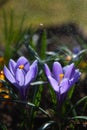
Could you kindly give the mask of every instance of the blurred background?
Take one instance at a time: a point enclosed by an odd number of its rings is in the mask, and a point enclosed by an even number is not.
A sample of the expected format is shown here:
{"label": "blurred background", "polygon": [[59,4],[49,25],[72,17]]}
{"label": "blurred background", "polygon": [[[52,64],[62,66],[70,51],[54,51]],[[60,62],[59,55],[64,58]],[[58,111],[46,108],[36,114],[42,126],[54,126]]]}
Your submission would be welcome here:
{"label": "blurred background", "polygon": [[[15,42],[15,39],[20,39],[18,37],[18,35],[22,35],[20,33],[25,29],[29,29],[27,28],[31,27],[35,29],[41,29],[41,27],[44,27],[47,31],[47,38],[49,37],[48,41],[49,47],[52,45],[56,48],[57,47],[53,44],[59,45],[57,44],[64,43],[62,44],[68,43],[68,46],[72,48],[72,44],[74,46],[78,46],[79,43],[83,44],[84,43],[82,42],[87,43],[87,7],[87,0],[43,0],[45,1],[37,0],[0,0],[0,47],[3,51],[4,53],[4,49],[2,48],[7,48],[8,44],[9,44],[9,46],[13,43],[17,43],[17,40]],[[35,35],[34,40],[35,43],[38,38],[36,35]],[[79,40],[76,38],[79,37]],[[40,32],[39,30],[39,34],[40,36]],[[65,36],[69,35],[68,36],[68,37]],[[50,41],[51,44],[49,44]],[[62,35],[62,39],[61,37]]]}
{"label": "blurred background", "polygon": [[84,33],[86,36],[87,32],[87,0],[42,0],[23,0],[0,0],[0,42],[2,38],[3,22],[3,8],[6,12],[6,13],[8,21],[9,23],[9,19],[10,13],[12,10],[14,13],[14,21],[15,29],[17,29],[24,14],[25,18],[24,25],[24,27],[29,27],[30,25],[34,27],[39,27],[40,24],[43,24],[45,26],[51,26],[56,25],[58,26],[62,24],[69,23],[73,23],[77,24]]}

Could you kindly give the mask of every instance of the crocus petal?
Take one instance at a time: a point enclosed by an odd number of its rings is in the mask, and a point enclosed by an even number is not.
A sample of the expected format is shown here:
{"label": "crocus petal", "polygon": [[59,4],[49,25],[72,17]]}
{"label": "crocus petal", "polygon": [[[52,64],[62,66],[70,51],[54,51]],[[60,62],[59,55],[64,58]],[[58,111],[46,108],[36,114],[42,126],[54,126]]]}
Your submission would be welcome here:
{"label": "crocus petal", "polygon": [[16,74],[16,81],[19,86],[24,86],[24,75],[21,69],[17,69]]}
{"label": "crocus petal", "polygon": [[38,71],[37,60],[35,60],[30,67],[30,70],[34,72],[34,78],[32,79],[35,79],[37,75]]}
{"label": "crocus petal", "polygon": [[31,65],[30,67],[36,67],[38,62],[36,59]]}
{"label": "crocus petal", "polygon": [[55,79],[56,79],[59,83],[60,79],[59,75],[62,74],[63,74],[63,72],[61,64],[58,62],[54,62],[53,65],[52,72]]}
{"label": "crocus petal", "polygon": [[51,72],[47,64],[44,65],[45,72],[48,78],[49,75],[50,76],[51,76]]}
{"label": "crocus petal", "polygon": [[59,92],[59,88],[58,83],[55,79],[50,76],[48,76],[48,79],[51,85],[56,92]]}
{"label": "crocus petal", "polygon": [[17,60],[17,64],[16,68],[18,68],[20,65],[24,65],[24,68],[27,72],[29,69],[30,65],[28,60],[23,56],[22,56]]}
{"label": "crocus petal", "polygon": [[[38,64],[37,66],[38,61],[36,60],[35,60],[30,67],[30,69],[32,69],[34,72],[34,77],[38,76],[37,75],[38,69]],[[33,70],[33,69],[34,69],[35,70]]]}
{"label": "crocus petal", "polygon": [[61,81],[59,88],[60,88],[59,92],[60,90],[60,94],[63,94],[67,92],[70,88],[70,84],[68,79],[63,79],[62,82]]}
{"label": "crocus petal", "polygon": [[81,75],[81,71],[80,73],[78,68],[77,71],[76,69],[73,77],[70,81],[71,85],[71,86],[75,84],[77,82]]}
{"label": "crocus petal", "polygon": [[69,66],[70,65],[67,65],[63,67],[63,70],[64,74],[65,74]]}
{"label": "crocus petal", "polygon": [[36,77],[38,69],[37,66],[37,62],[35,61],[30,67],[30,69],[27,73],[25,77],[25,85],[26,87],[29,83],[30,85],[30,82],[34,80]]}
{"label": "crocus petal", "polygon": [[15,71],[16,63],[15,61],[11,59],[9,62],[9,68],[11,72],[13,75],[14,76],[15,75]]}
{"label": "crocus petal", "polygon": [[15,79],[11,73],[5,65],[4,67],[4,73],[6,77],[12,84],[16,82]]}
{"label": "crocus petal", "polygon": [[76,69],[73,77],[74,77],[75,80],[79,80],[77,79],[80,78],[81,74],[81,72],[79,72],[79,69]]}
{"label": "crocus petal", "polygon": [[66,68],[64,78],[69,78],[70,80],[73,76],[75,72],[75,67],[73,63]]}

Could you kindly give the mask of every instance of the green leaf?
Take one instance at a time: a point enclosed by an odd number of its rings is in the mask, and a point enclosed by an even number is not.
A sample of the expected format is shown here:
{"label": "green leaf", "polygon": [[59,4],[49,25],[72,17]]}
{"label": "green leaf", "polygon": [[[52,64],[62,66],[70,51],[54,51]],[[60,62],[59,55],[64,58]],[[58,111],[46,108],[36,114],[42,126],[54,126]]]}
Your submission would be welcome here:
{"label": "green leaf", "polygon": [[70,106],[70,108],[74,108],[72,110],[73,115],[76,116],[77,116],[77,113],[75,108],[71,101],[72,100],[69,100]]}
{"label": "green leaf", "polygon": [[74,104],[68,112],[67,115],[69,113],[74,109],[80,104],[84,101],[87,100],[87,96],[86,96],[82,98]]}
{"label": "green leaf", "polygon": [[8,29],[7,18],[5,10],[3,10],[3,18],[4,28],[4,32],[5,40],[7,40],[8,34]]}
{"label": "green leaf", "polygon": [[87,120],[87,116],[76,116],[74,117],[70,118],[72,119],[78,119]]}
{"label": "green leaf", "polygon": [[49,85],[49,89],[51,97],[51,99],[54,105],[54,110],[57,104],[57,98],[55,93],[52,87]]}
{"label": "green leaf", "polygon": [[0,130],[7,130],[7,129],[6,125],[1,122],[0,123]]}
{"label": "green leaf", "polygon": [[27,40],[24,42],[27,49],[30,55],[31,56],[35,57],[39,62],[40,60],[38,53],[29,45],[29,41]]}
{"label": "green leaf", "polygon": [[46,117],[51,117],[49,115],[43,108],[39,107],[38,107],[34,104],[30,102],[25,101],[17,100],[8,99],[0,98],[0,101],[3,102],[3,101],[7,102],[11,102],[25,105],[30,106],[35,108],[35,110],[39,110],[46,115],[48,116]]}
{"label": "green leaf", "polygon": [[57,124],[56,123],[55,121],[50,121],[41,126],[38,130],[45,130],[49,128],[50,129]]}
{"label": "green leaf", "polygon": [[47,47],[47,45],[46,38],[47,40],[46,35],[46,31],[44,30],[43,34],[42,32],[41,43],[39,43],[40,45],[40,55],[41,59],[45,59],[46,58],[46,54],[45,54]]}
{"label": "green leaf", "polygon": [[68,95],[69,99],[71,99],[74,91],[75,90],[75,86],[74,86],[69,90]]}
{"label": "green leaf", "polygon": [[37,82],[32,82],[31,84],[32,86],[37,85],[47,84],[46,83],[48,82],[40,81],[35,81]]}
{"label": "green leaf", "polygon": [[84,100],[87,100],[87,96],[86,96],[82,98],[77,102],[76,103],[74,106],[75,107],[82,103]]}

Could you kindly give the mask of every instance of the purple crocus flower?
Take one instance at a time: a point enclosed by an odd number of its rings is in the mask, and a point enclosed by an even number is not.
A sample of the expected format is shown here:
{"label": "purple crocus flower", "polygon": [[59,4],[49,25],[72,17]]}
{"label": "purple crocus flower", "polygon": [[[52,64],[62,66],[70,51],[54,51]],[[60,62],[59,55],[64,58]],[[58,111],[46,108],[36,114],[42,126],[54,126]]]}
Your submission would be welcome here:
{"label": "purple crocus flower", "polygon": [[64,100],[67,94],[67,93],[72,86],[77,82],[81,74],[79,71],[79,69],[75,69],[75,67],[74,63],[73,63],[62,68],[61,64],[59,62],[55,62],[53,63],[52,72],[50,70],[47,64],[45,64],[45,72],[48,79],[52,87],[56,93],[59,103],[59,104],[63,104],[62,103]]}
{"label": "purple crocus flower", "polygon": [[4,73],[7,79],[18,89],[21,96],[21,99],[26,100],[27,95],[27,91],[30,84],[36,77],[38,69],[37,64],[37,60],[35,60],[32,64],[31,66],[29,62],[24,56],[21,56],[17,61],[16,63],[14,60],[10,59],[9,64],[9,70],[5,65],[4,68]]}
{"label": "purple crocus flower", "polygon": [[78,54],[81,50],[80,46],[77,46],[73,48],[73,54]]}

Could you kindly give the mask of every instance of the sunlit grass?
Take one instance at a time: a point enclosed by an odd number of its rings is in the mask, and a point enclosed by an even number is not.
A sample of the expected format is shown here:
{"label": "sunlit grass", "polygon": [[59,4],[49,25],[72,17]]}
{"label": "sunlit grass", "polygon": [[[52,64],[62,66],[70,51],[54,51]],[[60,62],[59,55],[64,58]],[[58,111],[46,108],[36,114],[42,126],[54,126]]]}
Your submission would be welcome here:
{"label": "sunlit grass", "polygon": [[76,23],[86,30],[87,26],[86,23],[87,25],[86,13],[87,15],[87,7],[86,9],[87,2],[86,0],[82,1],[82,0],[63,0],[43,0],[45,1],[37,0],[30,0],[32,1],[26,0],[7,0],[9,1],[0,8],[0,39],[3,39],[1,35],[3,26],[3,21],[2,12],[3,8],[5,9],[9,20],[9,15],[12,9],[14,12],[14,17],[15,29],[17,29],[20,23],[22,17],[24,13],[26,18],[24,25],[24,27],[29,27],[31,24],[34,27],[39,27],[40,23],[43,23],[45,27],[46,26],[55,25],[59,25],[63,23],[73,22]]}
{"label": "sunlit grass", "polygon": [[[43,0],[45,1],[37,0],[30,0],[32,1],[26,0],[27,1],[23,0],[9,0],[9,2],[8,2],[3,6],[5,9],[7,13],[8,16],[11,9],[13,9],[15,13],[16,18],[16,22],[19,21],[23,14],[24,12],[26,16],[26,26],[31,24],[35,26],[36,25],[38,26],[39,23],[42,22],[48,25],[48,24],[52,25],[50,24],[55,24],[59,23],[58,24],[62,22],[73,21],[80,23],[80,21],[83,21],[84,19],[85,14],[86,16],[86,7],[87,1],[85,0],[84,1],[80,0],[70,0],[72,1],[68,0],[67,1],[65,0]],[[0,15],[1,15],[2,10],[1,8]]]}

